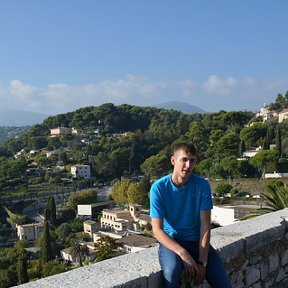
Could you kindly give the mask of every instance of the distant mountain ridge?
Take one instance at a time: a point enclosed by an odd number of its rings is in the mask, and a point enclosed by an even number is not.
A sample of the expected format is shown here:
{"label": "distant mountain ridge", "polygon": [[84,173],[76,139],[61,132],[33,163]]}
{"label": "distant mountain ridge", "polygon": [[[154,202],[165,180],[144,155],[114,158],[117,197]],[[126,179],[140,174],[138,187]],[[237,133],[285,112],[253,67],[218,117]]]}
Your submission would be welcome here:
{"label": "distant mountain ridge", "polygon": [[34,112],[15,109],[5,109],[5,110],[0,108],[0,126],[13,126],[17,127],[26,126],[31,126],[37,124],[42,123],[44,119],[45,119],[50,115]]}
{"label": "distant mountain ridge", "polygon": [[171,109],[179,111],[186,114],[192,114],[197,113],[202,114],[207,112],[198,107],[194,105],[189,104],[184,102],[178,101],[168,101],[170,102],[161,103],[154,106],[157,108],[162,108],[170,110]]}
{"label": "distant mountain ridge", "polygon": [[[10,108],[5,110],[0,108],[0,126],[13,126],[17,127],[26,126],[30,126],[42,123],[46,118],[51,115],[34,112],[17,109]],[[200,108],[194,105],[179,101],[171,101],[169,102],[161,103],[153,106],[156,108],[161,108],[171,110],[171,109],[179,111],[186,114],[193,114],[198,113],[202,114],[206,112]]]}

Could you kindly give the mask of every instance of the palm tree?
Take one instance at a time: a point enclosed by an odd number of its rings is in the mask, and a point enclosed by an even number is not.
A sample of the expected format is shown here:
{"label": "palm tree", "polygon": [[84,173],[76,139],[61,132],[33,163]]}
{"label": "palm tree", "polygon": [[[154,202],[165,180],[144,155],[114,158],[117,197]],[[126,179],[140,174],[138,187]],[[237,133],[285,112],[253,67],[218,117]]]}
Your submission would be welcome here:
{"label": "palm tree", "polygon": [[84,244],[82,244],[78,241],[74,243],[72,250],[72,257],[73,261],[76,261],[78,257],[79,259],[79,264],[82,268],[83,264],[82,260],[85,256],[89,255],[89,251],[88,247]]}
{"label": "palm tree", "polygon": [[277,181],[275,182],[267,185],[268,191],[268,193],[261,193],[262,200],[263,198],[264,200],[265,206],[266,207],[255,210],[248,214],[242,217],[241,220],[249,219],[250,218],[272,212],[276,211],[281,210],[288,207],[288,187],[285,187],[283,182],[281,181]]}
{"label": "palm tree", "polygon": [[95,242],[96,256],[96,261],[98,262],[109,258],[113,256],[112,251],[117,248],[115,241],[109,236],[104,236],[97,240],[96,244]]}

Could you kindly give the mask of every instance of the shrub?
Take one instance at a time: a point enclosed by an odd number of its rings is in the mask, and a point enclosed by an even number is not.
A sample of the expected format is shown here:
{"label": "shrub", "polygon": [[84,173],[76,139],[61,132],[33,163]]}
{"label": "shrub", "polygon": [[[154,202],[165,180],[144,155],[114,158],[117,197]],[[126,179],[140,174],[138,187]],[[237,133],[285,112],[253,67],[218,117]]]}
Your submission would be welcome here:
{"label": "shrub", "polygon": [[231,189],[232,191],[233,186],[231,184],[227,183],[220,183],[216,186],[215,191],[217,195],[225,196],[223,195],[230,193]]}

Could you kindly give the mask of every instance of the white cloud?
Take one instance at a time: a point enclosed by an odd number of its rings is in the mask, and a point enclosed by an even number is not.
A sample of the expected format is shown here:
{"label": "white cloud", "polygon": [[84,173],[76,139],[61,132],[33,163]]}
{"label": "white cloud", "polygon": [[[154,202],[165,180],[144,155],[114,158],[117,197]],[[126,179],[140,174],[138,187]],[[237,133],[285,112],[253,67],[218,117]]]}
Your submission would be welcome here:
{"label": "white cloud", "polygon": [[10,83],[10,90],[12,94],[15,94],[21,97],[28,97],[34,93],[37,89],[35,87],[25,84],[18,80],[12,80]]}
{"label": "white cloud", "polygon": [[25,84],[19,80],[12,80],[8,85],[8,87],[6,88],[2,86],[0,92],[0,96],[1,102],[5,105],[10,104],[10,107],[21,107],[25,107],[28,102],[30,107],[36,107],[38,102],[36,98],[37,89],[36,87]]}
{"label": "white cloud", "polygon": [[213,75],[208,78],[208,79],[203,85],[204,90],[209,93],[214,93],[222,95],[227,95],[232,92],[231,91],[237,84],[237,80],[231,76],[226,79],[222,79],[215,75]]}
{"label": "white cloud", "polygon": [[52,83],[44,87],[38,87],[25,83],[20,80],[13,80],[6,86],[0,83],[0,95],[1,109],[6,107],[33,111],[51,114],[63,113],[69,111],[73,111],[78,108],[88,106],[97,106],[109,102],[117,105],[125,103],[135,105],[145,106],[157,104],[169,101],[181,101],[198,106],[204,110],[209,111],[217,111],[221,109],[228,110],[238,110],[243,109],[252,110],[256,110],[264,103],[270,103],[275,100],[277,93],[285,93],[288,86],[288,77],[284,77],[272,79],[255,79],[250,76],[239,79],[233,77],[221,78],[216,75],[211,76],[202,84],[192,79],[169,81],[158,81],[142,76],[130,74],[118,79],[109,79],[80,86],[69,85],[64,83]]}

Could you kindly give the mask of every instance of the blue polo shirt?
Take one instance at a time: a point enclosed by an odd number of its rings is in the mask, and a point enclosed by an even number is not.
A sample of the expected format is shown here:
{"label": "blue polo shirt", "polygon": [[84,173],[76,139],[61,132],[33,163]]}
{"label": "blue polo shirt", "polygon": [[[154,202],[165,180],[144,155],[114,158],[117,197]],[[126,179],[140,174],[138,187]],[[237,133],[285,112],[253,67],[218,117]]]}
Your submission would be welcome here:
{"label": "blue polo shirt", "polygon": [[174,185],[171,178],[172,174],[163,177],[154,182],[150,191],[150,218],[163,218],[163,230],[170,236],[175,239],[179,239],[189,241],[199,241],[200,235],[200,211],[209,211],[213,208],[211,191],[210,186],[207,180],[195,174],[191,174],[187,182],[183,187],[179,188]]}

